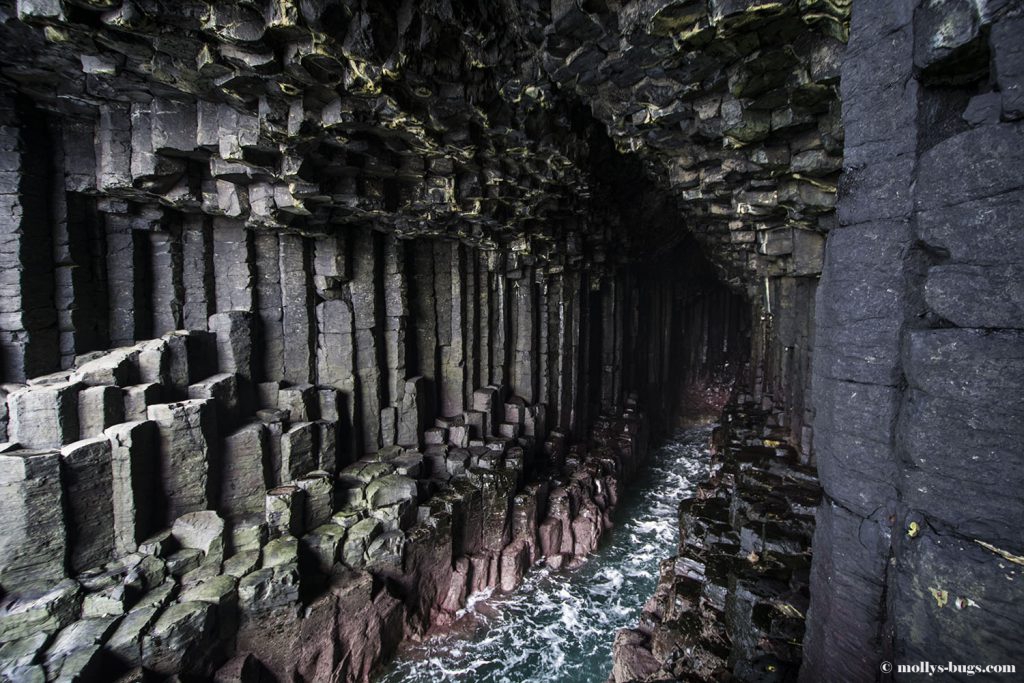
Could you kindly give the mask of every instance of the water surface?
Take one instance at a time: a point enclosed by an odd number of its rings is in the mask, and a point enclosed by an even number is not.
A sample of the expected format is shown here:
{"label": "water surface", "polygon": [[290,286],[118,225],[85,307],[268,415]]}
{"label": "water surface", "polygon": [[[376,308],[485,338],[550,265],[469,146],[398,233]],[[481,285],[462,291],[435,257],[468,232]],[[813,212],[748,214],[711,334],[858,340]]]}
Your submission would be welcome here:
{"label": "water surface", "polygon": [[576,570],[553,571],[541,565],[532,569],[515,593],[508,595],[474,595],[453,630],[419,644],[407,645],[379,679],[380,683],[436,683],[440,681],[468,681],[487,683],[557,682],[562,683],[604,683],[611,671],[611,645],[617,629],[635,625],[643,605],[656,587],[660,560],[674,553],[677,540],[677,512],[679,499],[691,494],[707,472],[710,426],[680,431],[652,453],[640,476],[626,487],[615,514],[615,528],[603,537],[598,551]]}

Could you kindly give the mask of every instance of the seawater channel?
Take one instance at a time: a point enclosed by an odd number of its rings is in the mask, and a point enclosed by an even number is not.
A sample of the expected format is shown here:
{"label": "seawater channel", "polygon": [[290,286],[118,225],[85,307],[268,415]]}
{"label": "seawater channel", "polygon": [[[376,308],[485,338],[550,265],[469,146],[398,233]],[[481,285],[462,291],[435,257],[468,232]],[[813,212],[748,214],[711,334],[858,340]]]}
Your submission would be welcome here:
{"label": "seawater channel", "polygon": [[640,474],[626,486],[614,513],[615,527],[603,536],[598,550],[578,569],[553,571],[541,564],[530,570],[521,586],[511,595],[474,594],[452,629],[419,643],[406,645],[378,679],[379,683],[437,683],[444,680],[489,683],[605,683],[611,671],[611,647],[618,629],[636,624],[643,605],[657,585],[660,560],[674,553],[678,538],[677,513],[679,500],[694,493],[697,484],[706,476],[710,457],[708,449],[711,426],[680,430],[651,453]]}

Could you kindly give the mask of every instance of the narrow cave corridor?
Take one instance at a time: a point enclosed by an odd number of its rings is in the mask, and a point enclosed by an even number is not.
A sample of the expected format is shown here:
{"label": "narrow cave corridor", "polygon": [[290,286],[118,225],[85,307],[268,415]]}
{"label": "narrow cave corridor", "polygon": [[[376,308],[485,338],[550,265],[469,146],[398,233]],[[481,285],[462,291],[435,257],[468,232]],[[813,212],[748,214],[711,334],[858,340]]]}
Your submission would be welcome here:
{"label": "narrow cave corridor", "polygon": [[[487,680],[909,681],[923,664],[947,679],[1010,680],[1024,665],[1024,449],[1024,231],[1024,6],[1015,0],[182,0],[0,0],[0,681],[313,681],[430,680],[436,670],[415,667],[416,643],[457,633],[476,604],[513,614],[530,599],[557,616],[595,601],[578,591],[594,577],[641,576],[615,595],[619,621],[572,617],[579,643],[511,631],[489,655]],[[529,642],[545,673],[507,666]]]}

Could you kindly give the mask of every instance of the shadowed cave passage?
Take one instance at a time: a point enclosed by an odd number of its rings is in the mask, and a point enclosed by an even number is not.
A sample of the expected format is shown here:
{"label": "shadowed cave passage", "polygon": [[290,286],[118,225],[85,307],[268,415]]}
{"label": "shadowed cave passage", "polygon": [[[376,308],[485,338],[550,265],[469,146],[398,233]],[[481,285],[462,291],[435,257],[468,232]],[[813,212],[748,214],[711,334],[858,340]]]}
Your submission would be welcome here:
{"label": "shadowed cave passage", "polygon": [[370,681],[401,645],[450,627],[474,593],[513,595],[533,565],[569,583],[611,526],[625,492],[647,472],[647,454],[694,421],[717,420],[704,461],[709,476],[686,493],[649,597],[607,642],[612,680],[901,680],[916,662],[1021,666],[1022,463],[1022,325],[1023,7],[1012,0],[496,0],[484,2],[437,0],[0,0],[0,680]]}

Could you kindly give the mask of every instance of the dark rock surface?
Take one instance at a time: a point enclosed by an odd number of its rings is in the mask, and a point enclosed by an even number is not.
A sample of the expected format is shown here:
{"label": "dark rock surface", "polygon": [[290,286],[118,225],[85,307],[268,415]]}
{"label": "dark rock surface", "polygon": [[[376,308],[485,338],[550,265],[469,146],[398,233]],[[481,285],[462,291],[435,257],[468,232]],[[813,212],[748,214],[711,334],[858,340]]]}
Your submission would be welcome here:
{"label": "dark rock surface", "polygon": [[[713,453],[709,479],[698,487],[695,497],[680,501],[678,555],[662,561],[659,585],[645,606],[637,628],[622,630],[615,636],[611,682],[663,680],[793,680],[799,668],[809,594],[810,546],[821,492],[813,468],[800,464],[796,451],[782,442],[786,431],[773,423],[771,412],[751,403],[749,394],[739,396],[725,410],[712,438]],[[827,521],[817,520],[818,529],[829,527]]]}
{"label": "dark rock surface", "polygon": [[[546,314],[530,290],[593,288],[629,259],[667,253],[694,234],[724,280],[754,301],[771,345],[754,344],[777,402],[791,411],[793,443],[810,442],[810,305],[833,210],[843,147],[836,91],[849,2],[710,3],[453,3],[375,2],[150,3],[133,1],[105,3],[7,2],[0,27],[10,197],[15,217],[11,268],[18,285],[9,316],[0,322],[7,379],[17,380],[71,365],[76,354],[206,325],[208,316],[242,310],[260,319],[259,352],[249,360],[262,380],[361,386],[350,412],[376,416],[402,397],[403,370],[413,358],[422,375],[438,383],[439,413],[456,414],[472,389],[508,372],[509,383],[525,400],[549,402],[547,369],[536,365],[546,335],[507,337],[531,317]],[[510,317],[496,333],[490,360],[445,331],[478,324],[482,313],[447,306],[455,288]],[[460,247],[355,239],[349,226],[369,227],[402,238],[434,236],[460,240]],[[354,424],[352,438],[376,443],[380,429],[375,418]],[[376,276],[392,281],[379,302],[363,296]],[[52,243],[52,260],[21,243]],[[428,314],[417,300],[432,291],[438,307]],[[42,188],[60,200],[50,205],[31,194]],[[380,381],[386,393],[361,390]],[[582,266],[591,283],[573,279]]]}
{"label": "dark rock surface", "polygon": [[[649,613],[676,619],[677,631],[651,622],[620,637],[620,680],[665,667],[674,675],[790,676],[801,655],[793,647],[805,622],[803,680],[877,680],[881,660],[1012,660],[1021,582],[1002,580],[1024,557],[1020,388],[1024,385],[1021,209],[1024,202],[1024,14],[1018,1],[676,0],[317,1],[0,0],[0,382],[0,677],[28,680],[87,678],[113,669],[179,672],[226,681],[276,676],[365,680],[401,639],[447,621],[474,589],[512,588],[537,557],[570,567],[595,546],[615,500],[594,482],[625,479],[637,443],[618,432],[641,405],[651,435],[719,412],[736,380],[746,387],[742,411],[771,427],[739,441],[776,441],[792,473],[815,467],[822,488],[809,578],[782,562],[811,597],[805,620],[772,608],[780,586],[731,556],[757,548],[805,562],[809,511],[750,525],[724,499],[803,505],[801,491],[777,493],[737,464],[683,524],[703,567],[671,567]],[[182,520],[211,513],[224,523],[215,539],[183,542]],[[671,654],[691,641],[700,653],[686,675]],[[663,593],[676,584],[694,609],[679,610]]]}
{"label": "dark rock surface", "polygon": [[[332,392],[299,385],[261,393],[277,402],[258,411],[273,414],[275,431],[261,421],[223,437],[220,416],[236,394],[151,405],[148,421],[120,423],[54,451],[29,451],[14,444],[1,455],[5,554],[0,558],[2,669],[5,680],[112,680],[132,672],[200,679],[273,675],[275,680],[366,680],[403,640],[451,622],[473,591],[513,591],[536,560],[572,568],[594,549],[609,523],[617,492],[640,467],[649,441],[649,424],[629,394],[620,415],[594,416],[590,433],[571,444],[568,433],[543,427],[544,405],[531,404],[494,384],[472,392],[474,406],[487,409],[486,428],[460,431],[467,414],[436,419],[431,428],[424,410],[412,417],[412,434],[433,433],[429,447],[388,445],[348,463],[353,455],[332,444],[333,468],[320,470],[310,416],[336,428],[339,414],[328,402]],[[144,372],[143,349],[169,347],[149,341],[90,357],[80,366],[119,368],[104,377],[112,382]],[[211,378],[236,378],[238,353],[223,354]],[[252,338],[253,317],[239,316],[230,338]],[[52,385],[40,384],[21,391],[53,398]],[[269,459],[269,441],[280,441],[281,461]],[[55,415],[36,415],[37,428],[58,421]],[[120,392],[115,384],[95,386]]]}
{"label": "dark rock surface", "polygon": [[842,69],[845,164],[838,205],[839,227],[830,234],[817,305],[817,348],[815,356],[816,453],[825,500],[818,516],[802,681],[882,679],[880,661],[1019,664],[1021,647],[1004,639],[1021,628],[1021,615],[1007,616],[1006,605],[1020,602],[1021,511],[1019,494],[1024,414],[1014,396],[1023,382],[1019,310],[1020,211],[1024,204],[1020,172],[1022,126],[1014,98],[1019,86],[1014,64],[1020,49],[1020,3],[854,3],[849,47]]}

